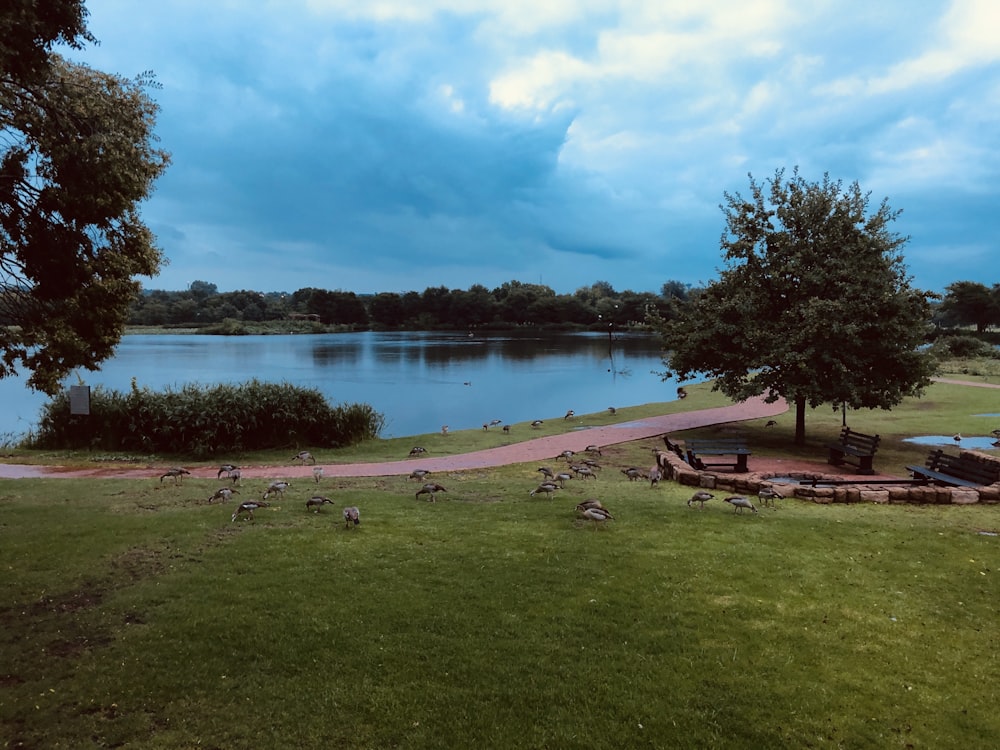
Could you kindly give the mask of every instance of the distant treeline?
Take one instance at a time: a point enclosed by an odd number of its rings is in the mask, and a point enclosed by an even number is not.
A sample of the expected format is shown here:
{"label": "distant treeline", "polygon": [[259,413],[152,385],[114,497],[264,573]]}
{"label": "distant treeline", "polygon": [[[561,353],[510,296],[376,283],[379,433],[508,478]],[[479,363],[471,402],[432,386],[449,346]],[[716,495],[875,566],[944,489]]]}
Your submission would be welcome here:
{"label": "distant treeline", "polygon": [[431,287],[419,292],[360,295],[347,291],[306,288],[290,293],[245,291],[219,292],[215,284],[197,280],[185,291],[148,290],[132,305],[130,325],[199,327],[222,333],[237,333],[241,323],[302,319],[315,321],[322,326],[341,326],[356,329],[458,329],[483,327],[542,326],[605,329],[609,326],[624,328],[643,327],[650,309],[669,317],[672,302],[685,300],[695,290],[679,281],[664,282],[660,293],[617,291],[609,283],[600,281],[569,294],[557,294],[548,286],[511,281],[491,290],[477,284],[466,290]]}

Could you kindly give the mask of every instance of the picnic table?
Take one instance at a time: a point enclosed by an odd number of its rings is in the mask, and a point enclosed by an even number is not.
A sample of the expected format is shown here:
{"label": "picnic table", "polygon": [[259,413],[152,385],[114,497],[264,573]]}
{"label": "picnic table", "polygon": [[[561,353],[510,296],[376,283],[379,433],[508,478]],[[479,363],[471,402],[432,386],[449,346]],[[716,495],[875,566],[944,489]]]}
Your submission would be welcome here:
{"label": "picnic table", "polygon": [[[738,473],[748,473],[748,457],[752,454],[743,438],[715,438],[713,439],[694,439],[686,441],[687,459],[688,463],[696,469],[703,470],[714,468],[729,468]],[[706,461],[703,457],[713,457],[713,459],[725,456],[731,457],[729,461],[711,460]]]}

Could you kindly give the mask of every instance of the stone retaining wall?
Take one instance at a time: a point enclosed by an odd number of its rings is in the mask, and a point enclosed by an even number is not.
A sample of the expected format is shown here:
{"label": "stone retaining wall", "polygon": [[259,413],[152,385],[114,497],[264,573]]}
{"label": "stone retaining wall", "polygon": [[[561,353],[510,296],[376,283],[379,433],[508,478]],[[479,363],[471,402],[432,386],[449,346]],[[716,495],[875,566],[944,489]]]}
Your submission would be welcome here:
{"label": "stone retaining wall", "polygon": [[[867,484],[860,482],[856,484],[827,487],[778,483],[782,494],[821,503],[876,503],[949,504],[964,505],[980,503],[1000,504],[1000,482],[979,488],[943,487],[931,485],[907,485]],[[684,485],[706,489],[721,489],[735,494],[756,495],[762,486],[775,486],[770,480],[779,475],[764,473],[735,474],[730,472],[697,471],[671,451],[657,451],[657,461],[667,476]],[[779,476],[805,480],[835,480],[837,476],[818,473],[793,473],[783,473]],[[995,457],[975,452],[962,452],[993,463],[1000,463]]]}

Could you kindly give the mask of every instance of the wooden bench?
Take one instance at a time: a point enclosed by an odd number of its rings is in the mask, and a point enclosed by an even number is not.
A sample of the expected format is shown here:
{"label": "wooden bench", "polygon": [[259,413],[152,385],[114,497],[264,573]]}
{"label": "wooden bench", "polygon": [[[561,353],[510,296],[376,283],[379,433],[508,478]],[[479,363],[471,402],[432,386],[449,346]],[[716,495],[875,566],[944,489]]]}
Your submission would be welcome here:
{"label": "wooden bench", "polygon": [[[748,458],[752,453],[743,439],[739,438],[716,438],[718,439],[702,440],[697,439],[686,441],[687,455],[687,462],[693,467],[699,470],[706,470],[712,468],[730,468],[739,474],[748,472]],[[733,460],[725,461],[706,461],[702,459],[706,456],[731,456]]]}
{"label": "wooden bench", "polygon": [[845,426],[842,430],[837,442],[828,444],[829,454],[828,463],[835,466],[840,466],[846,463],[857,466],[860,474],[869,475],[875,474],[873,467],[873,459],[880,441],[879,435],[869,435],[856,432]]}
{"label": "wooden bench", "polygon": [[965,487],[977,487],[997,483],[1000,479],[1000,465],[965,455],[953,455],[945,453],[942,448],[930,452],[924,466],[907,466],[913,477],[921,479],[926,483],[932,482],[945,485]]}

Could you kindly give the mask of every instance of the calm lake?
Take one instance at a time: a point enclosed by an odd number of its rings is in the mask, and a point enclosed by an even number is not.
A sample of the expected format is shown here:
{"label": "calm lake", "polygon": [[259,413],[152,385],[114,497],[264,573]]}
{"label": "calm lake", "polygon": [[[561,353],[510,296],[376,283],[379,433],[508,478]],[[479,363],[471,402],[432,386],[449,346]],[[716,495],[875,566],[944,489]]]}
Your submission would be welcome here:
{"label": "calm lake", "polygon": [[[655,373],[663,370],[656,336],[617,334],[610,348],[607,333],[550,334],[528,333],[478,334],[423,332],[269,336],[125,335],[114,357],[97,372],[78,372],[87,385],[127,392],[134,376],[140,386],[178,388],[186,384],[240,383],[254,378],[269,382],[286,382],[318,389],[332,403],[368,403],[387,417],[382,437],[397,437],[438,431],[445,423],[453,430],[476,428],[495,418],[507,423],[562,417],[569,408],[581,414],[617,407],[674,400],[677,383],[663,380]],[[35,426],[46,398],[25,388],[23,379],[4,379],[0,381],[0,435],[23,434]],[[79,382],[75,376],[67,380],[67,385]]]}

